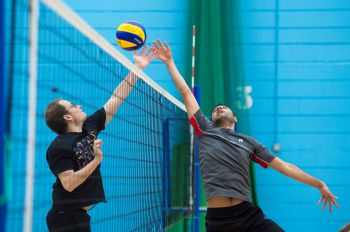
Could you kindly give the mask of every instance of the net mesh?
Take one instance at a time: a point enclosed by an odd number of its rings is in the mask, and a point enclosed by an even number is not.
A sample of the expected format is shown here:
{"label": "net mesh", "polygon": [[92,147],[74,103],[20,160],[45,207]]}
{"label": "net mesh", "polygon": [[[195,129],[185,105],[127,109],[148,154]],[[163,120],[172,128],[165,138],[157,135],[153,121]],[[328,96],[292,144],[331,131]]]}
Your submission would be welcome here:
{"label": "net mesh", "polygon": [[[104,158],[101,167],[107,203],[100,203],[90,211],[92,231],[162,231],[191,215],[190,197],[190,145],[189,128],[186,113],[175,104],[141,79],[139,79],[132,91],[100,136],[104,142],[103,149]],[[44,4],[40,3],[38,55],[37,109],[36,120],[36,149],[34,191],[33,231],[46,231],[45,217],[52,204],[51,196],[52,184],[55,180],[47,165],[45,154],[49,145],[56,135],[48,129],[45,123],[44,112],[48,103],[57,98],[63,98],[82,106],[84,111],[89,115],[104,105],[120,82],[132,71],[127,68],[80,32]],[[16,26],[17,34],[13,46],[17,47],[16,60],[13,65],[19,67],[19,60],[23,67],[13,75],[12,124],[11,130],[13,147],[11,152],[13,189],[12,197],[8,203],[7,231],[19,231],[23,228],[25,176],[27,112],[28,62],[28,33],[22,33]],[[27,3],[23,0],[18,0],[16,12],[28,12]],[[22,20],[22,27],[28,32],[27,21]],[[18,91],[20,86],[22,91]]]}

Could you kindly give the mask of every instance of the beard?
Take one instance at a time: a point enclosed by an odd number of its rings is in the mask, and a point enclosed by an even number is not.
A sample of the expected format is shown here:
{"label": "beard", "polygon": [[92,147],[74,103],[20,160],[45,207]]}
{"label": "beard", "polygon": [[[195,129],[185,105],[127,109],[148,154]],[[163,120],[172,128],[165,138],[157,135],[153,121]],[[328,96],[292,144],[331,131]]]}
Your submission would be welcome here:
{"label": "beard", "polygon": [[81,113],[77,115],[76,113],[73,118],[73,123],[76,125],[82,125],[85,121],[87,118],[87,117],[86,113],[82,112]]}
{"label": "beard", "polygon": [[213,120],[213,124],[218,127],[228,127],[235,123],[234,117],[232,116],[223,115],[218,117]]}

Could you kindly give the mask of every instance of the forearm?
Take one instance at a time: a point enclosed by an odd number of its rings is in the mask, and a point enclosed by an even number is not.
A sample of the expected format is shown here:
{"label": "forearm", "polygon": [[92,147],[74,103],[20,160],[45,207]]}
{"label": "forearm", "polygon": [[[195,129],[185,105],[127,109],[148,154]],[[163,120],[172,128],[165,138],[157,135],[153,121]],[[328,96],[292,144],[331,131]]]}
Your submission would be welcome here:
{"label": "forearm", "polygon": [[180,93],[184,101],[186,108],[189,119],[190,118],[199,110],[199,106],[196,99],[195,98],[187,84],[179,72],[173,60],[171,59],[170,61],[166,63],[166,66],[176,87]]}
{"label": "forearm", "polygon": [[132,73],[129,73],[118,86],[115,90],[112,95],[112,99],[116,100],[115,101],[115,105],[119,107],[121,104],[129,94],[134,86],[138,79],[138,76]]}
{"label": "forearm", "polygon": [[66,177],[65,186],[66,190],[71,192],[72,191],[82,184],[82,183],[86,181],[87,178],[92,174],[99,164],[99,162],[95,159],[94,159],[83,168],[78,171],[71,173],[71,175]]}
{"label": "forearm", "polygon": [[114,91],[111,97],[106,103],[104,106],[106,113],[106,124],[110,121],[120,106],[129,94],[134,86],[138,79],[138,76],[132,73],[129,73],[118,86]]}
{"label": "forearm", "polygon": [[316,178],[308,174],[297,167],[289,163],[286,163],[286,167],[282,170],[280,172],[285,175],[290,177],[298,181],[314,187],[318,189],[319,189],[324,186],[324,183]]}
{"label": "forearm", "polygon": [[324,201],[324,205],[323,205],[322,209],[325,209],[327,202],[329,204],[330,212],[332,212],[332,204],[339,208],[339,206],[335,201],[336,197],[332,194],[325,183],[310,175],[303,171],[297,167],[289,163],[285,162],[276,156],[270,163],[269,166],[274,169],[285,175],[294,179],[298,181],[314,187],[318,189],[320,192],[322,196],[321,200],[319,202],[320,204],[323,200]]}
{"label": "forearm", "polygon": [[191,91],[187,84],[178,70],[173,59],[170,60],[170,61],[166,63],[166,66],[176,87],[182,96],[185,94],[186,94]]}

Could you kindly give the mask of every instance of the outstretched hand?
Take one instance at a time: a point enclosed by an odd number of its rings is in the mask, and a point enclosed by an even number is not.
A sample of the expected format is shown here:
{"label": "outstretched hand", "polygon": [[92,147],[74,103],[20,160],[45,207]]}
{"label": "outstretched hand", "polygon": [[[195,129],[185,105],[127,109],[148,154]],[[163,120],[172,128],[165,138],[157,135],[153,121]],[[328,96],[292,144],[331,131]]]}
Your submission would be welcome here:
{"label": "outstretched hand", "polygon": [[154,41],[152,46],[153,46],[152,52],[159,58],[162,62],[167,63],[173,60],[173,59],[170,47],[169,46],[166,41],[164,41],[164,45],[158,38],[156,43],[156,41]]}
{"label": "outstretched hand", "polygon": [[323,185],[319,190],[322,197],[318,202],[318,204],[322,204],[320,203],[324,202],[323,205],[322,210],[324,211],[328,203],[329,207],[329,210],[331,214],[332,212],[332,208],[333,204],[338,208],[340,208],[341,207],[337,204],[336,199],[339,197],[334,196],[331,192],[326,185]]}
{"label": "outstretched hand", "polygon": [[145,53],[145,51],[147,47],[147,45],[145,45],[141,51],[141,52],[142,53],[138,54],[137,50],[134,51],[133,58],[135,62],[135,65],[139,67],[141,69],[143,69],[152,61],[158,56],[152,52],[153,50],[153,46],[151,46],[149,50]]}

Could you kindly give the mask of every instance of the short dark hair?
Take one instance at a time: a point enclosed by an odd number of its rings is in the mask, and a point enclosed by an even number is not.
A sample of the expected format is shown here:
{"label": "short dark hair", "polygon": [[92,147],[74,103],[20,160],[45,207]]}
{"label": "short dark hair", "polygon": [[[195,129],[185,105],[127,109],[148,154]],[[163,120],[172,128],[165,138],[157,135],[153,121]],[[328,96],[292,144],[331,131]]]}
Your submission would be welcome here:
{"label": "short dark hair", "polygon": [[67,115],[67,110],[64,106],[59,103],[62,99],[55,99],[55,100],[48,104],[47,108],[45,112],[46,123],[49,128],[53,131],[58,134],[62,134],[66,132],[67,128],[67,124],[63,117],[66,113]]}

